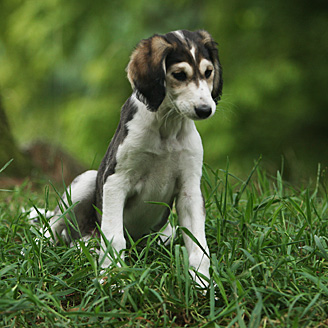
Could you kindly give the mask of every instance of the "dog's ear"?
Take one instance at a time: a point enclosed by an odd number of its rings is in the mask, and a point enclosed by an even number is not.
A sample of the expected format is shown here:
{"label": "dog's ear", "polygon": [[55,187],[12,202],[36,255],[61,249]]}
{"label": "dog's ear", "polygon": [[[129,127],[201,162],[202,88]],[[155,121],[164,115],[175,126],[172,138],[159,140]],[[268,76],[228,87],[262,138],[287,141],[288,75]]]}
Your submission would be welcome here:
{"label": "dog's ear", "polygon": [[202,41],[205,47],[208,51],[210,56],[210,58],[214,66],[214,75],[213,84],[212,97],[216,103],[219,101],[222,95],[223,82],[222,73],[222,67],[220,63],[219,56],[218,48],[217,47],[217,43],[216,43],[208,32],[204,30],[199,31],[199,32],[202,37]]}
{"label": "dog's ear", "polygon": [[127,68],[128,78],[133,89],[134,89],[139,100],[146,104],[150,111],[156,111],[161,104],[165,97],[166,92],[165,85],[165,59],[171,49],[172,45],[166,41],[164,37],[159,35],[155,35],[150,38],[143,40],[139,43],[132,54]]}

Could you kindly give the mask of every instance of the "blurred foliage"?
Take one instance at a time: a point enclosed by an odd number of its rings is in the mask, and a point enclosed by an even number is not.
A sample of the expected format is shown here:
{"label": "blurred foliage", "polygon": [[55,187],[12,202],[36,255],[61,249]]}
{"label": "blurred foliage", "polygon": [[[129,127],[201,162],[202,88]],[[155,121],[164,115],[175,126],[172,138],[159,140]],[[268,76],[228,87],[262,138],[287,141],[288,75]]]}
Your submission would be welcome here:
{"label": "blurred foliage", "polygon": [[63,146],[87,165],[98,165],[115,130],[119,117],[119,109],[132,91],[124,73],[130,54],[139,40],[155,33],[163,33],[181,28],[194,30],[201,28],[207,29],[218,42],[224,71],[224,96],[218,107],[218,111],[214,118],[197,124],[202,135],[205,149],[205,161],[216,167],[223,167],[227,157],[241,170],[248,170],[261,153],[269,168],[280,167],[281,155],[285,156],[290,175],[311,169],[315,173],[317,161],[327,166],[328,158],[328,116],[327,112],[328,100],[328,2],[324,0],[305,1],[293,0],[278,0],[271,2],[256,0],[243,1],[239,0],[225,1],[175,0],[157,1],[135,0],[92,1],[82,0],[47,0],[39,1],[17,0],[0,0],[0,86],[6,111],[16,140],[21,144],[37,139],[45,139]]}

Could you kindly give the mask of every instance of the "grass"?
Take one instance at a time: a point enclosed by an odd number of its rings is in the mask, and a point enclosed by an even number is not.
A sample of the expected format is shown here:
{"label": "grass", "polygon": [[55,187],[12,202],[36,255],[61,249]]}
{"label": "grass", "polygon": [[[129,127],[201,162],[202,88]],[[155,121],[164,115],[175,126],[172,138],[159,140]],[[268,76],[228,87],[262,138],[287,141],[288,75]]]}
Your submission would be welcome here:
{"label": "grass", "polygon": [[[294,188],[283,181],[282,174],[278,172],[276,177],[270,177],[256,164],[246,180],[241,180],[225,170],[213,170],[204,166],[203,190],[206,201],[207,215],[206,228],[212,263],[210,288],[204,292],[191,281],[188,271],[188,259],[179,229],[176,237],[167,248],[158,242],[158,233],[146,239],[146,248],[139,247],[138,242],[126,251],[126,259],[122,267],[113,266],[109,272],[107,284],[99,284],[99,272],[94,249],[98,242],[95,238],[87,244],[77,241],[72,247],[52,245],[43,235],[42,227],[28,225],[26,214],[22,213],[21,207],[54,205],[56,197],[46,188],[44,195],[30,190],[26,184],[12,191],[1,191],[0,214],[0,255],[1,259],[0,276],[0,313],[1,327],[324,327],[328,326],[328,240],[327,236],[328,216],[327,190],[320,172],[313,188]],[[173,213],[171,219],[176,219]]]}

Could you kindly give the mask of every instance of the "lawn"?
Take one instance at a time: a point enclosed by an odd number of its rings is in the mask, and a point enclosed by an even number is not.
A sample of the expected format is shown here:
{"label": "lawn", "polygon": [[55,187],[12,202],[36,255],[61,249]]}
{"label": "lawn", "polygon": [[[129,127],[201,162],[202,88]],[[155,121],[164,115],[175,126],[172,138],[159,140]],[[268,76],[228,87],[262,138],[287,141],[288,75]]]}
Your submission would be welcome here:
{"label": "lawn", "polygon": [[[212,260],[210,288],[203,290],[191,280],[188,270],[188,259],[179,228],[176,237],[167,247],[160,243],[158,233],[145,238],[146,247],[140,247],[140,242],[133,244],[126,252],[126,258],[121,267],[113,266],[109,271],[106,283],[100,284],[95,248],[99,241],[95,238],[86,244],[78,240],[73,246],[53,245],[43,236],[44,232],[40,224],[31,225],[22,209],[37,206],[53,209],[58,197],[51,187],[44,187],[42,192],[32,190],[27,183],[11,191],[0,190],[0,254],[1,258],[0,277],[0,309],[1,327],[324,327],[328,326],[328,240],[327,236],[328,214],[327,190],[324,176],[319,169],[317,179],[305,187],[294,187],[283,181],[282,171],[271,177],[256,164],[246,180],[242,180],[230,173],[228,165],[224,170],[213,170],[205,165],[202,185],[207,211],[206,232]],[[175,223],[177,219],[173,209],[170,219]],[[39,214],[39,221],[45,221],[44,217]]]}

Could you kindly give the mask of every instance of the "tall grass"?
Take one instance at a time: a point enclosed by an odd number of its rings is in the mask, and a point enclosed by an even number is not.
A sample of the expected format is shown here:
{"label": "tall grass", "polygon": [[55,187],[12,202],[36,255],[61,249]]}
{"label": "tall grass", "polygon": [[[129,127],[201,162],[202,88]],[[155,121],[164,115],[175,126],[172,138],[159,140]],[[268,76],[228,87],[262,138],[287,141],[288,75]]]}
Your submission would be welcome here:
{"label": "tall grass", "polygon": [[[28,222],[26,213],[22,213],[21,206],[54,204],[54,200],[47,187],[44,195],[32,192],[25,185],[10,192],[2,190],[0,208],[0,255],[1,259],[0,276],[0,305],[1,327],[224,327],[323,327],[328,325],[328,285],[327,190],[323,179],[320,175],[312,188],[294,188],[284,182],[280,173],[270,178],[256,163],[247,180],[242,180],[230,173],[228,164],[225,170],[214,170],[205,166],[203,174],[203,191],[206,201],[207,216],[206,229],[212,262],[210,286],[206,291],[195,285],[188,272],[188,258],[179,228],[176,238],[167,246],[159,242],[159,234],[144,238],[145,247],[141,247],[140,242],[132,243],[121,266],[114,266],[109,270],[106,284],[100,284],[95,248],[99,244],[96,238],[86,244],[77,240],[73,246],[53,245],[43,235],[42,226],[31,226]],[[176,221],[174,210],[170,220]],[[40,213],[40,221],[46,220]]]}

